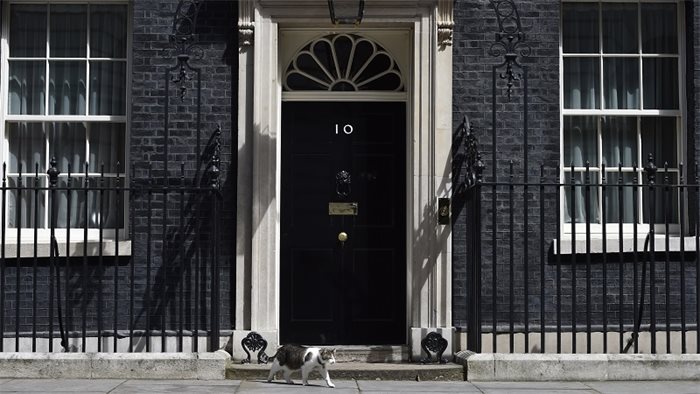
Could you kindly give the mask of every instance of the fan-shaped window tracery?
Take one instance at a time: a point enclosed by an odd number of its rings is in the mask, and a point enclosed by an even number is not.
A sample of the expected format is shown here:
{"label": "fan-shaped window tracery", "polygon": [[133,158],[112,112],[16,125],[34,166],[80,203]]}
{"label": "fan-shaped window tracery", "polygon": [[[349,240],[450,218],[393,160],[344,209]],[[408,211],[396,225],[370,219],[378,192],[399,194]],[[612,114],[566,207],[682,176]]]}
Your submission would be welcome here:
{"label": "fan-shaped window tracery", "polygon": [[399,92],[404,91],[404,85],[399,68],[392,56],[382,47],[369,39],[353,34],[333,34],[316,39],[308,44],[296,54],[286,70],[283,85],[284,91],[395,91]]}

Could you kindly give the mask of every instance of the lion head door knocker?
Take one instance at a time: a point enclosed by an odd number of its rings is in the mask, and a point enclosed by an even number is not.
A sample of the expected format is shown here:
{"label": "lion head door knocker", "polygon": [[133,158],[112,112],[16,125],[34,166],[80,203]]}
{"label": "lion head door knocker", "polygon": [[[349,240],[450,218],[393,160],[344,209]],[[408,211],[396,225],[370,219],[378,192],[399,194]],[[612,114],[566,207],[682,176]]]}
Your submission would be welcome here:
{"label": "lion head door knocker", "polygon": [[340,170],[336,175],[336,193],[339,197],[344,198],[348,196],[351,191],[351,176],[346,170]]}

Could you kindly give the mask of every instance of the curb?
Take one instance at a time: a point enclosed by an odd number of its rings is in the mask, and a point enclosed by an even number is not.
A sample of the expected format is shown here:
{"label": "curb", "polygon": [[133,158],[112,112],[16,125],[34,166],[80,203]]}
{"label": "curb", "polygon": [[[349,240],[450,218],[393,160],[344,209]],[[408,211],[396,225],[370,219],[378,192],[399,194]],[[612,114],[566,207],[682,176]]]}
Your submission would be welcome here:
{"label": "curb", "polygon": [[144,379],[175,379],[218,380],[225,379],[226,364],[231,356],[221,349],[215,352],[201,353],[21,353],[0,353],[0,378],[37,378]]}
{"label": "curb", "polygon": [[467,380],[472,381],[595,381],[678,380],[700,380],[700,354],[582,354],[462,354],[457,361],[465,366]]}

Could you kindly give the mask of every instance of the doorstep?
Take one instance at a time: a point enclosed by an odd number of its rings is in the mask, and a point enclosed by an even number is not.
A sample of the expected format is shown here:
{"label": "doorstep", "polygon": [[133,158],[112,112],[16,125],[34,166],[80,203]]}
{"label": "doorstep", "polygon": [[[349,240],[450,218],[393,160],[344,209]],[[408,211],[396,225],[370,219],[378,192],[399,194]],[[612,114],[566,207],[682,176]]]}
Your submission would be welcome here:
{"label": "doorstep", "polygon": [[[338,362],[330,367],[330,375],[332,380],[381,380],[404,381],[464,381],[464,367],[455,363],[438,364],[391,363],[361,362]],[[232,360],[226,367],[226,379],[243,380],[254,380],[267,379],[271,364],[243,364]],[[300,371],[292,374],[292,379],[301,380]],[[312,379],[318,379],[318,372],[312,372]]]}

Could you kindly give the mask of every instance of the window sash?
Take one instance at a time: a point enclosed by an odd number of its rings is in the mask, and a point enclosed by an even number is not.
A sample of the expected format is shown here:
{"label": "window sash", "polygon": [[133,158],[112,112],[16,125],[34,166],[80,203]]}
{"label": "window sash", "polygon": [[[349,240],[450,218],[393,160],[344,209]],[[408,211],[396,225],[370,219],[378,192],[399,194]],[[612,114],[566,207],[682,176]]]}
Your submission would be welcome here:
{"label": "window sash", "polygon": [[[0,113],[0,129],[4,143],[2,148],[3,160],[9,159],[9,142],[6,130],[9,124],[25,122],[60,123],[84,123],[88,125],[98,125],[102,123],[122,124],[123,135],[122,146],[125,155],[121,161],[119,174],[123,187],[128,180],[127,162],[128,158],[129,110],[128,110],[131,63],[125,55],[131,51],[131,37],[128,33],[131,29],[130,7],[128,2],[122,0],[104,1],[83,0],[54,2],[50,1],[33,2],[19,1],[4,2],[2,45],[2,64],[5,71],[2,75],[2,90],[0,94],[0,102],[2,109]],[[47,22],[46,53],[41,57],[12,57],[9,51],[9,32],[10,8],[15,5],[29,4],[30,3],[44,5],[47,9]],[[42,114],[36,115],[8,114],[8,83],[7,70],[10,63],[23,60],[40,62],[45,65],[44,74],[44,106]],[[82,115],[74,114],[67,115],[57,114],[50,114],[49,104],[50,63],[65,62],[69,61],[85,63],[85,107]],[[53,4],[84,4],[86,11],[86,29],[80,31],[86,35],[85,42],[87,47],[82,56],[64,57],[51,56],[49,37],[51,28],[50,21],[50,9]],[[91,5],[113,5],[124,6],[124,26],[116,30],[124,32],[125,51],[121,56],[111,57],[98,56],[94,57],[91,53],[90,38],[94,33],[90,27]],[[113,86],[122,91],[123,103],[121,113],[106,115],[92,115],[90,99],[91,94],[90,83],[93,78],[90,74],[90,66],[97,62],[104,64],[122,64],[124,79]],[[44,193],[44,220],[45,226],[38,231],[40,240],[45,238],[47,232],[48,202],[48,193]],[[81,193],[84,168],[72,169],[75,189]],[[121,224],[122,232],[128,225],[128,201],[124,192],[121,197],[123,201]],[[28,171],[24,169],[23,184],[30,189],[33,185],[34,167]],[[99,182],[100,173],[94,168],[90,168],[88,176]],[[12,234],[17,230],[6,222],[8,241],[11,242]],[[48,131],[45,135],[46,144],[45,155],[48,162],[49,143],[50,137]],[[118,175],[112,170],[104,174],[105,180],[113,179]],[[22,238],[33,232],[33,227],[23,227]],[[86,132],[86,150],[85,157],[89,158],[89,132]],[[39,175],[43,182],[48,163],[44,163]],[[88,231],[92,240],[96,229],[91,227]],[[15,178],[20,174],[8,172],[5,176]],[[67,175],[63,170],[59,177],[59,184]],[[66,228],[60,230],[57,226],[56,230],[66,234]],[[0,207],[9,214],[8,207]],[[71,228],[71,233],[82,230]],[[82,234],[75,238],[82,241]],[[109,171],[106,162],[104,171]],[[127,238],[120,234],[120,239]],[[109,231],[114,232],[112,227]]]}
{"label": "window sash", "polygon": [[[127,49],[126,54],[130,45],[128,7],[128,3],[111,2],[79,1],[76,4],[85,4],[86,18],[85,40],[86,48],[84,56],[52,56],[51,49],[51,8],[52,4],[66,5],[70,2],[47,2],[35,3],[46,6],[46,47],[44,56],[36,57],[13,57],[9,50],[9,45],[12,39],[9,35],[10,10],[13,5],[19,5],[28,4],[24,2],[12,2],[6,5],[6,15],[3,26],[8,26],[3,33],[3,41],[7,41],[2,54],[8,53],[5,62],[33,61],[44,64],[43,113],[32,116],[51,115],[51,109],[49,105],[51,99],[50,94],[50,86],[52,71],[51,65],[69,61],[82,62],[85,68],[84,81],[84,103],[83,114],[94,116],[93,113],[100,113],[90,108],[97,100],[92,96],[96,94],[97,99],[106,100],[114,95],[114,90],[108,90],[101,95],[93,91],[95,87],[90,87],[98,75],[96,65],[111,65],[112,69],[116,65],[122,64],[120,72],[124,74],[122,83],[114,86],[118,89],[128,85],[129,65],[126,57],[106,57],[102,56],[96,57],[91,57],[91,41],[92,33],[90,20],[92,13],[91,6],[95,5],[99,6],[120,5],[126,7],[126,21],[127,26],[124,31]],[[125,95],[129,93],[125,92],[121,94],[122,101],[118,104],[119,109],[108,115],[115,116],[125,116],[128,102]],[[63,115],[64,116],[82,116],[78,114]],[[5,113],[10,114],[6,106]]]}
{"label": "window sash", "polygon": [[[560,143],[562,168],[560,182],[569,183],[571,167],[565,161],[564,143],[566,136],[565,122],[569,116],[587,116],[606,117],[610,116],[651,117],[676,117],[676,163],[684,162],[683,143],[686,139],[685,126],[685,103],[683,102],[685,77],[683,68],[684,60],[684,42],[683,15],[685,11],[682,3],[675,0],[619,0],[603,1],[595,0],[571,1],[563,0],[563,3],[586,3],[597,4],[599,12],[598,27],[599,48],[596,53],[564,53],[563,28],[560,40],[560,65],[562,72],[560,103]],[[603,47],[601,5],[607,2],[637,4],[638,15],[642,13],[642,3],[661,3],[676,4],[677,40],[678,47],[676,53],[642,53],[641,17],[639,17],[637,37],[639,41],[637,53],[605,53]],[[620,58],[639,59],[639,88],[638,92],[639,108],[629,109],[605,109],[604,61],[611,58]],[[600,72],[596,88],[597,99],[599,103],[597,108],[588,109],[564,108],[566,92],[564,84],[564,61],[571,58],[588,58],[597,59]],[[661,59],[677,59],[677,82],[678,107],[672,109],[644,108],[644,79],[643,62],[656,58]],[[564,233],[571,233],[574,228],[577,233],[586,233],[586,223],[577,222],[575,227],[567,221],[566,190],[561,190],[561,207],[562,229]],[[599,184],[602,180],[601,169],[598,165],[603,159],[602,138],[598,129],[597,138],[597,163],[590,163],[591,181]],[[637,180],[640,185],[646,183],[646,177],[643,168],[647,161],[642,155],[641,131],[639,126],[636,131],[638,140],[637,165]],[[649,227],[644,218],[649,214],[642,211],[647,207],[640,187],[638,195],[638,218],[637,228],[638,232],[647,231]],[[591,223],[591,231],[596,234],[603,231],[602,195],[597,197],[598,220]],[[619,232],[619,223],[606,220],[606,231],[611,234]],[[660,170],[657,174],[657,184],[663,183],[663,162],[658,162],[663,158],[655,158],[656,164]],[[624,235],[628,236],[632,233],[634,224],[630,222],[623,222]],[[674,173],[677,181],[679,176],[679,166],[669,167],[669,173]],[[669,226],[671,231],[679,232],[678,218]],[[615,174],[619,168],[606,166],[606,174]],[[678,215],[679,204],[683,204],[687,207],[687,201],[676,201],[675,215]],[[606,189],[617,188],[615,184],[610,184],[611,179],[608,175]],[[585,166],[576,166],[574,172],[585,172]],[[621,171],[631,174],[634,168],[626,166]],[[658,230],[665,231],[665,226],[655,223]],[[578,198],[577,205],[583,206],[584,201]],[[685,193],[684,200],[689,197]]]}

